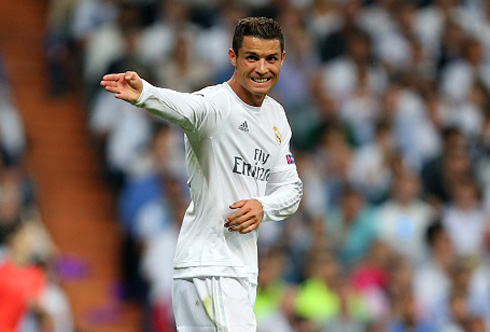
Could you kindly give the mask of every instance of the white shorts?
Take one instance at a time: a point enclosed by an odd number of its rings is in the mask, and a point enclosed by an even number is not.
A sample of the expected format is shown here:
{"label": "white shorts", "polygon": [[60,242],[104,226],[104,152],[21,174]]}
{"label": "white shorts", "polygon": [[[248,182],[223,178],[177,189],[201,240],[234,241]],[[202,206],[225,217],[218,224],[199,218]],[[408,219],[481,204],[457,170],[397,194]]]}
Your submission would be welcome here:
{"label": "white shorts", "polygon": [[252,284],[246,278],[214,277],[199,277],[201,278],[181,279],[174,279],[172,290],[172,300],[176,325],[179,332],[256,332],[256,321],[253,309],[256,297],[256,285]]}

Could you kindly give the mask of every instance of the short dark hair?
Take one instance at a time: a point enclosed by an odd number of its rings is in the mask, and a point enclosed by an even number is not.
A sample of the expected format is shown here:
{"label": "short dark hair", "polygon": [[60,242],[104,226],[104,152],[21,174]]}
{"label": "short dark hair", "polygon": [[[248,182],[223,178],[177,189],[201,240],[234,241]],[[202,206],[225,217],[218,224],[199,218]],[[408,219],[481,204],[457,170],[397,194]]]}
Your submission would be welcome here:
{"label": "short dark hair", "polygon": [[431,248],[436,240],[437,236],[438,236],[446,231],[445,230],[440,219],[436,219],[431,222],[431,223],[426,230],[425,237],[426,242]]}
{"label": "short dark hair", "polygon": [[282,53],[284,50],[284,39],[281,28],[278,22],[271,18],[261,17],[247,17],[240,20],[235,28],[232,45],[233,50],[238,56],[238,50],[242,47],[243,38],[246,36],[251,36],[266,40],[272,40],[276,39],[280,41],[281,51]]}

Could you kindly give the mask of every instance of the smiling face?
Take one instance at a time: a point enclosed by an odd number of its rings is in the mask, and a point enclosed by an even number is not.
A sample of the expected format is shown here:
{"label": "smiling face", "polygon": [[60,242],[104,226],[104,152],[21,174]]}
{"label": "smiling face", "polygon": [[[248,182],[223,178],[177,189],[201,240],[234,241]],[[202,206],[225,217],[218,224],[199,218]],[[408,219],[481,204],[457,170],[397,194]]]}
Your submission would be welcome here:
{"label": "smiling face", "polygon": [[232,64],[236,69],[232,77],[228,82],[237,95],[246,103],[253,106],[260,106],[271,88],[275,85],[278,80],[285,54],[282,50],[280,41],[276,39],[267,40],[251,36],[244,36],[241,47],[239,49],[237,55],[231,48],[229,51],[229,57]]}

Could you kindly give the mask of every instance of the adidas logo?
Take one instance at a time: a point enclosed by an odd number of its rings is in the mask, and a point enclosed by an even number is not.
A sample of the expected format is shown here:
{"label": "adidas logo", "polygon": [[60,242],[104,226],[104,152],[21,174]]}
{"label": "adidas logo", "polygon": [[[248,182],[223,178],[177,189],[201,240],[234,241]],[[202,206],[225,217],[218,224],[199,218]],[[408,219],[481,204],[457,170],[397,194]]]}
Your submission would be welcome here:
{"label": "adidas logo", "polygon": [[247,121],[245,121],[237,128],[240,130],[245,132],[249,132],[249,128],[248,127]]}

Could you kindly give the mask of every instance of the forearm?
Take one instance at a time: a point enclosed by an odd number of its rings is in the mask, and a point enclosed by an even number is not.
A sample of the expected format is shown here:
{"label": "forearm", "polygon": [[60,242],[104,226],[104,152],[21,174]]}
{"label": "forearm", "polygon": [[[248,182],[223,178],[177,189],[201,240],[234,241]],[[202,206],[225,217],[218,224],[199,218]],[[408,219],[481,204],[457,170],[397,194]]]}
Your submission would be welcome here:
{"label": "forearm", "polygon": [[299,206],[303,193],[303,186],[301,180],[297,177],[289,183],[271,184],[270,186],[270,190],[268,194],[260,197],[255,197],[262,205],[264,212],[264,216],[262,221],[279,221],[284,219],[295,213]]}
{"label": "forearm", "polygon": [[143,80],[143,90],[138,100],[133,104],[139,107],[144,108],[154,114],[180,126],[184,129],[190,130],[194,127],[195,119],[192,119],[193,110],[200,106],[197,100],[200,98],[191,94],[178,92],[170,89],[160,88],[154,86]]}

